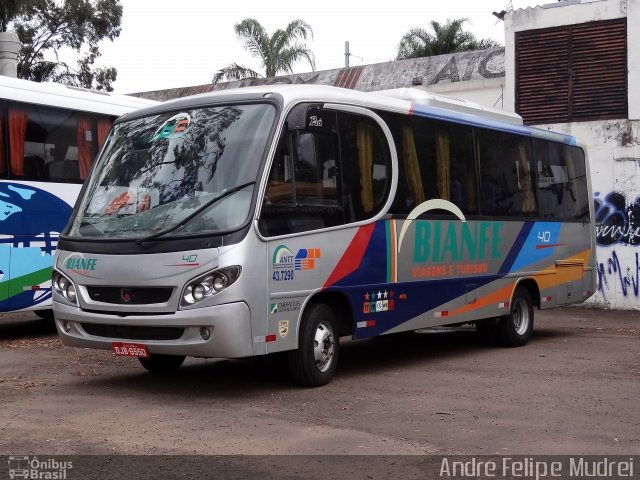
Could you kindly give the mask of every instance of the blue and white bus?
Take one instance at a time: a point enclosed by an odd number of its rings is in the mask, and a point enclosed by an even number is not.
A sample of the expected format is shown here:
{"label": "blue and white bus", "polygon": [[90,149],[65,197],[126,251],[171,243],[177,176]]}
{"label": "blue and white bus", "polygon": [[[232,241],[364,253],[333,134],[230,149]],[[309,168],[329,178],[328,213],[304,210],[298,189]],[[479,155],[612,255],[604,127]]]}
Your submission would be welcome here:
{"label": "blue and white bus", "polygon": [[341,336],[359,339],[434,326],[473,323],[507,346],[525,346],[532,334],[535,310],[585,301],[595,290],[595,238],[588,165],[585,152],[573,137],[523,126],[520,116],[412,90],[365,93],[330,87],[290,85],[230,90],[180,99],[145,109],[118,120],[80,197],[71,221],[61,236],[52,282],[57,331],[66,345],[113,350],[113,354],[138,357],[144,367],[153,371],[180,367],[185,356],[238,358],[288,351],[290,370],[297,383],[313,387],[329,382],[337,366]]}
{"label": "blue and white bus", "polygon": [[158,103],[149,100],[128,96],[91,91],[52,83],[40,83],[0,76],[0,312],[19,310],[33,310],[42,317],[51,317],[51,277],[52,255],[56,247],[59,234],[67,223],[82,183],[89,173],[95,156],[104,143],[113,122],[117,117],[131,111]]}

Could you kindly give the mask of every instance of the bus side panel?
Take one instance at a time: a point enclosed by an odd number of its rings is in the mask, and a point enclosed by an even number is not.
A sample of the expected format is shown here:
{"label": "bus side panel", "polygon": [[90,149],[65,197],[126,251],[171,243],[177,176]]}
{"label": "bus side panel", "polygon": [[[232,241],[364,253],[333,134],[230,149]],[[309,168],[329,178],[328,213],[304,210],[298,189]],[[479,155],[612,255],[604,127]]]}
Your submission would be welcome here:
{"label": "bus side panel", "polygon": [[9,292],[10,264],[11,253],[12,249],[11,246],[12,238],[3,234],[0,238],[0,311],[5,311],[9,310],[8,306]]}
{"label": "bus side panel", "polygon": [[388,220],[360,228],[325,282],[324,288],[341,291],[348,296],[354,312],[355,338],[364,338],[379,334],[421,328],[426,326],[458,323],[507,314],[513,291],[519,280],[533,278],[542,294],[533,301],[544,306],[546,302],[555,305],[558,292],[572,290],[571,301],[575,303],[588,298],[589,292],[581,283],[590,263],[591,250],[588,236],[584,234],[590,225],[581,223],[488,221],[426,220],[411,221],[404,229],[404,221]]}
{"label": "bus side panel", "polygon": [[523,243],[510,269],[512,275],[533,274],[540,290],[539,306],[543,308],[582,302],[591,296],[594,290],[592,270],[595,259],[590,236],[591,228],[590,223],[536,222],[528,222],[532,228]]}
{"label": "bus side panel", "polygon": [[268,304],[268,327],[265,333],[269,339],[267,352],[275,352],[297,348],[298,343],[300,323],[305,307],[314,294],[320,291],[336,273],[344,270],[369,272],[371,278],[386,274],[385,266],[376,261],[371,261],[364,264],[356,264],[345,260],[345,255],[355,260],[357,256],[354,251],[364,251],[370,240],[369,232],[374,229],[375,223],[362,227],[347,228],[326,232],[302,234],[283,239],[278,239],[267,242]]}
{"label": "bus side panel", "polygon": [[72,211],[72,207],[81,185],[68,184],[59,185],[36,182],[2,181],[0,185],[0,235],[3,239],[0,266],[2,273],[0,281],[0,311],[41,308],[51,307],[51,268],[59,234],[64,228]]}

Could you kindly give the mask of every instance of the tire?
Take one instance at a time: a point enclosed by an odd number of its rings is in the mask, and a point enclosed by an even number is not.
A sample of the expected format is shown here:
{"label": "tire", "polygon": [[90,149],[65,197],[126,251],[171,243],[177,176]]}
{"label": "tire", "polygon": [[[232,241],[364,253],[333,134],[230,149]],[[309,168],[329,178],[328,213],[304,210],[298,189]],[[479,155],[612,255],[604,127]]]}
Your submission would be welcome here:
{"label": "tire", "polygon": [[307,387],[316,387],[328,384],[335,372],[339,354],[339,337],[337,333],[337,322],[333,309],[326,304],[316,303],[310,305],[304,312],[301,325],[298,349],[290,351],[288,355],[288,361],[292,379],[299,385]]}
{"label": "tire", "polygon": [[178,356],[159,354],[149,354],[148,358],[138,357],[138,359],[141,364],[147,371],[155,373],[169,372],[170,371],[177,370],[183,363],[185,359],[185,356]]}
{"label": "tire", "polygon": [[508,347],[519,347],[527,344],[532,335],[534,319],[533,303],[529,292],[526,288],[517,287],[510,302],[510,314],[500,318],[495,330],[497,338],[501,345]]}
{"label": "tire", "polygon": [[34,314],[41,319],[47,321],[54,321],[54,317],[53,310],[51,309],[47,309],[45,310],[34,310]]}

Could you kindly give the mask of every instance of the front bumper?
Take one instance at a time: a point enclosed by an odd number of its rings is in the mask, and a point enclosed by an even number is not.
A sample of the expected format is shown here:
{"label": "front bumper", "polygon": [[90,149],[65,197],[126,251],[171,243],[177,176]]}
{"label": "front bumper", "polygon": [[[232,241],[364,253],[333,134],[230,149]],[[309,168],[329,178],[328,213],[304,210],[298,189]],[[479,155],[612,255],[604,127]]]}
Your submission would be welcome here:
{"label": "front bumper", "polygon": [[[56,327],[63,344],[69,346],[110,350],[113,342],[128,342],[144,344],[150,353],[215,358],[240,358],[254,355],[249,308],[244,302],[239,302],[179,311],[169,314],[133,315],[124,316],[110,313],[89,312],[54,301],[53,303]],[[111,326],[138,327],[177,327],[185,329],[180,338],[173,340],[151,340],[91,335],[83,328],[83,324],[95,324]],[[200,335],[200,327],[208,327],[211,333],[210,339],[203,340]],[[65,331],[64,324],[69,331]]]}

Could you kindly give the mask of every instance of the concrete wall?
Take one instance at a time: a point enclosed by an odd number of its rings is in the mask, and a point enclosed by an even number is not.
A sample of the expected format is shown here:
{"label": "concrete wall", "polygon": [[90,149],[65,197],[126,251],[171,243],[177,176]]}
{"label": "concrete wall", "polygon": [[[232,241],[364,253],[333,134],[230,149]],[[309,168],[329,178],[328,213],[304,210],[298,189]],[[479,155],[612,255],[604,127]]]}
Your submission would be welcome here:
{"label": "concrete wall", "polygon": [[505,108],[513,111],[515,102],[515,70],[514,33],[519,31],[627,17],[628,33],[628,89],[629,119],[585,122],[537,126],[574,135],[586,146],[590,164],[596,212],[597,234],[598,291],[592,299],[594,303],[618,309],[640,309],[640,97],[637,93],[640,79],[640,0],[614,0],[578,1],[573,0],[551,4],[547,8],[539,7],[509,12],[505,18]]}
{"label": "concrete wall", "polygon": [[606,307],[620,309],[640,309],[640,142],[640,122],[628,120],[610,120],[567,124],[538,125],[542,128],[546,128],[575,136],[585,145],[589,159],[595,203],[598,277],[598,289],[591,302]]}
{"label": "concrete wall", "polygon": [[309,84],[330,85],[364,91],[373,91],[396,88],[418,86],[427,90],[476,102],[486,106],[502,106],[502,94],[504,86],[504,48],[493,49],[414,59],[337,69],[312,72],[282,76],[268,79],[252,79],[223,83],[156,91],[142,92],[134,95],[161,101],[184,96],[216,90],[271,84]]}

